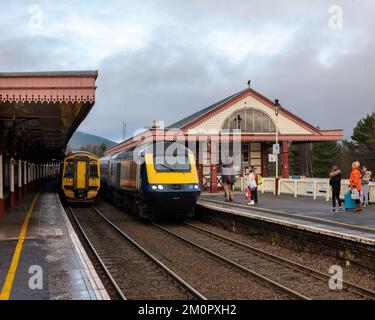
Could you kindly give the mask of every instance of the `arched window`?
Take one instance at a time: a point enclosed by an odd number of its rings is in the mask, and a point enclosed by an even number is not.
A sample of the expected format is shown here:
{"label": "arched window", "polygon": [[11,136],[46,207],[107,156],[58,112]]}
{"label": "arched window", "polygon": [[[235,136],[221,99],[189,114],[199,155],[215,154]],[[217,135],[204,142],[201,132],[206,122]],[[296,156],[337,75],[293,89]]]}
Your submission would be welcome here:
{"label": "arched window", "polygon": [[241,129],[241,132],[248,133],[271,133],[276,132],[276,128],[274,123],[270,117],[265,113],[259,110],[254,109],[250,108],[239,110],[233,113],[224,121],[222,129],[232,132],[237,129]]}

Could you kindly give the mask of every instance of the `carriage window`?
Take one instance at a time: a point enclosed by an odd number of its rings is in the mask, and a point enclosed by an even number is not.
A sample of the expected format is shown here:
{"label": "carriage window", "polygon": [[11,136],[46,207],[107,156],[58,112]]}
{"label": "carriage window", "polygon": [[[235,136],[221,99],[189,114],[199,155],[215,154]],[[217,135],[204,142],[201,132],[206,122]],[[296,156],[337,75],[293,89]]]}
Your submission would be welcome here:
{"label": "carriage window", "polygon": [[68,162],[67,160],[65,167],[65,170],[64,177],[73,177],[74,175],[74,164],[72,162]]}
{"label": "carriage window", "polygon": [[98,167],[96,162],[91,162],[90,165],[90,177],[97,178],[98,178]]}

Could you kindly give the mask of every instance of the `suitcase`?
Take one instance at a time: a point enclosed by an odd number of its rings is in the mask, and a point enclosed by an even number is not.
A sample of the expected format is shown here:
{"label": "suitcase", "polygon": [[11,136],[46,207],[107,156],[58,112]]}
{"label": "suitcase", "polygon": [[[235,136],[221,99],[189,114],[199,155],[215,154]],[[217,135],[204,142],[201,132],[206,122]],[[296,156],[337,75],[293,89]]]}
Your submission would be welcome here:
{"label": "suitcase", "polygon": [[356,204],[355,200],[351,199],[351,194],[349,191],[345,193],[344,198],[345,206],[345,210],[352,210],[356,208]]}

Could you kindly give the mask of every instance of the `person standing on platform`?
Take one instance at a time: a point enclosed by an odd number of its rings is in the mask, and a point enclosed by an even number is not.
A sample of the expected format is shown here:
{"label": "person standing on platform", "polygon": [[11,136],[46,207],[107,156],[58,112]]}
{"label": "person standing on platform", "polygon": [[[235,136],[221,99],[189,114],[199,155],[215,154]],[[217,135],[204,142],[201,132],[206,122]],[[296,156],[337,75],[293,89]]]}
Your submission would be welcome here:
{"label": "person standing on platform", "polygon": [[222,169],[222,181],[223,187],[225,191],[225,195],[226,197],[225,202],[233,202],[232,185],[234,177],[233,174],[233,168],[231,165],[227,165],[223,164]]}
{"label": "person standing on platform", "polygon": [[261,174],[260,176],[257,172],[257,168],[255,167],[253,167],[254,174],[255,176],[256,188],[254,192],[255,196],[254,200],[256,205],[257,202],[258,204],[258,193],[257,193],[259,185],[263,184],[262,183],[262,179]]}
{"label": "person standing on platform", "polygon": [[362,205],[363,207],[367,207],[369,203],[369,183],[371,178],[372,172],[368,170],[367,166],[363,166],[362,171],[362,177],[361,181],[362,187],[362,195],[361,199]]}
{"label": "person standing on platform", "polygon": [[252,205],[254,205],[255,204],[257,200],[257,196],[256,189],[257,189],[256,178],[253,167],[250,167],[250,170],[248,178],[248,183],[247,183],[249,190],[250,188],[251,199],[249,203],[247,204]]}
{"label": "person standing on platform", "polygon": [[329,175],[330,177],[329,183],[332,188],[332,202],[333,208],[331,212],[334,213],[336,212],[336,201],[337,201],[339,208],[338,207],[338,212],[342,212],[341,202],[340,198],[341,182],[341,171],[336,165],[332,167],[332,170]]}
{"label": "person standing on platform", "polygon": [[356,211],[362,211],[361,203],[360,198],[360,194],[362,190],[361,179],[362,173],[359,167],[360,167],[360,162],[356,161],[352,163],[352,169],[350,177],[350,190],[352,199],[355,200],[356,204]]}

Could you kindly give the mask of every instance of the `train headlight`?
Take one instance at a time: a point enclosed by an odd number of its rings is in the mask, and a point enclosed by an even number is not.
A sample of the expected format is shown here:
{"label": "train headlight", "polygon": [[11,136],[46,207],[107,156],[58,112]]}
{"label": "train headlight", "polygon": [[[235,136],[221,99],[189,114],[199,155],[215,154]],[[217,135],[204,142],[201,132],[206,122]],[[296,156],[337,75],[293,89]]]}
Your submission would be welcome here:
{"label": "train headlight", "polygon": [[198,190],[199,189],[199,185],[195,184],[194,187],[195,190]]}
{"label": "train headlight", "polygon": [[163,190],[164,189],[163,185],[158,185],[158,190]]}
{"label": "train headlight", "polygon": [[157,190],[157,186],[155,185],[153,185],[151,186],[152,190]]}

